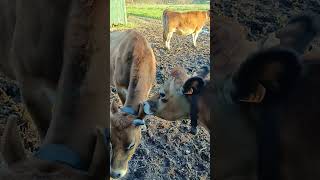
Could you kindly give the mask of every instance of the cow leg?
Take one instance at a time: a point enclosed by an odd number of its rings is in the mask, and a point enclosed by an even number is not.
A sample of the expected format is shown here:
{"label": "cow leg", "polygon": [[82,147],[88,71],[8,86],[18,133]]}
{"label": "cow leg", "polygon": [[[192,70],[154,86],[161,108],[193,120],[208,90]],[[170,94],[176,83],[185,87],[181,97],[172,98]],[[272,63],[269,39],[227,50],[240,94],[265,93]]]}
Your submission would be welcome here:
{"label": "cow leg", "polygon": [[167,46],[167,38],[168,34],[167,31],[163,31],[163,41],[165,45],[166,48]]}
{"label": "cow leg", "polygon": [[49,127],[52,115],[53,102],[55,98],[55,91],[47,86],[42,82],[34,79],[28,79],[23,82],[21,89],[22,97],[27,109],[33,120],[38,130],[41,141],[43,140],[46,134]]}
{"label": "cow leg", "polygon": [[167,38],[166,45],[167,49],[170,50],[170,43],[173,33],[174,32],[170,32],[167,34]]}
{"label": "cow leg", "polygon": [[192,38],[194,47],[196,47],[195,34],[194,32],[192,35]]}
{"label": "cow leg", "polygon": [[200,32],[201,31],[199,31],[195,32],[193,35],[192,33],[193,39],[193,44],[195,48],[197,46],[196,41]]}

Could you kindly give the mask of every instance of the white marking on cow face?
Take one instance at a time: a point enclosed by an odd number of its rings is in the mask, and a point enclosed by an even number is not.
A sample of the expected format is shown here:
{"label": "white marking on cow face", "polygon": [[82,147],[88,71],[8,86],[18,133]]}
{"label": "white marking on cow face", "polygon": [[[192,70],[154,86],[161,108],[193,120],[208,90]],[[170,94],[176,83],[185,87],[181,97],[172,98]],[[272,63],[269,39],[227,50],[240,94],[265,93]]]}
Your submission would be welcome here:
{"label": "white marking on cow face", "polygon": [[112,129],[110,138],[111,142],[111,150],[112,148],[111,157],[111,161],[110,166],[111,177],[115,179],[123,177],[126,173],[128,168],[128,163],[130,159],[131,159],[137,148],[140,143],[141,137],[141,126],[137,126],[132,123],[137,117],[124,113],[118,110],[119,111],[111,111],[111,129]]}

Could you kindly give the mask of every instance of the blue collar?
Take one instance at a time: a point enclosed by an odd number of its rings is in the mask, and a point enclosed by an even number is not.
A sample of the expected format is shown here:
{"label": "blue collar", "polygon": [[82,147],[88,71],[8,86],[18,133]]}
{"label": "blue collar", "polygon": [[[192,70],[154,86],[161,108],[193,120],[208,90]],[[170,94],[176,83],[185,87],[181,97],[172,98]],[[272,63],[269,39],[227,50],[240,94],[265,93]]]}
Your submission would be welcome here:
{"label": "blue collar", "polygon": [[38,151],[34,153],[34,156],[40,159],[50,161],[58,162],[71,166],[71,167],[82,171],[86,171],[88,170],[88,166],[84,164],[81,160],[79,155],[72,150],[66,146],[61,144],[49,144],[42,146]]}
{"label": "blue collar", "polygon": [[121,108],[121,111],[127,113],[131,115],[137,115],[138,113],[131,107],[129,106],[125,106]]}

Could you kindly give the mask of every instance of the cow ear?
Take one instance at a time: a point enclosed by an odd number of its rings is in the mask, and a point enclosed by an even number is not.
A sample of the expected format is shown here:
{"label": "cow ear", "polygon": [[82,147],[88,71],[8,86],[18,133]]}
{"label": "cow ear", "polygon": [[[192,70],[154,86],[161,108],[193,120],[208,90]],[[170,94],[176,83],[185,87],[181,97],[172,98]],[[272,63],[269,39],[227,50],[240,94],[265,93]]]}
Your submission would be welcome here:
{"label": "cow ear", "polygon": [[187,95],[191,95],[198,94],[205,84],[204,80],[202,78],[198,77],[194,77],[190,78],[184,83],[183,88],[183,94]]}
{"label": "cow ear", "polygon": [[170,75],[174,78],[176,84],[180,84],[182,85],[188,77],[186,72],[185,69],[179,66],[174,68],[173,68]]}
{"label": "cow ear", "polygon": [[268,97],[270,101],[272,99],[277,99],[283,97],[288,94],[292,87],[296,84],[297,80],[301,73],[301,65],[299,61],[298,56],[293,52],[288,50],[282,49],[269,49],[254,54],[245,61],[240,67],[237,73],[232,78],[234,89],[232,93],[232,97],[237,101],[247,102],[254,103],[259,103]]}
{"label": "cow ear", "polygon": [[19,134],[17,127],[17,116],[12,115],[8,118],[5,130],[4,131],[1,141],[1,145],[0,146],[2,155],[5,161],[9,166],[13,164],[21,161],[25,159],[26,159],[26,155],[22,140]]}
{"label": "cow ear", "polygon": [[118,104],[113,100],[112,99],[110,110],[111,114],[114,114],[118,112],[119,108]]}
{"label": "cow ear", "polygon": [[205,79],[206,79],[210,72],[210,67],[208,66],[203,66],[196,72],[195,72],[193,76],[197,76],[202,78]]}

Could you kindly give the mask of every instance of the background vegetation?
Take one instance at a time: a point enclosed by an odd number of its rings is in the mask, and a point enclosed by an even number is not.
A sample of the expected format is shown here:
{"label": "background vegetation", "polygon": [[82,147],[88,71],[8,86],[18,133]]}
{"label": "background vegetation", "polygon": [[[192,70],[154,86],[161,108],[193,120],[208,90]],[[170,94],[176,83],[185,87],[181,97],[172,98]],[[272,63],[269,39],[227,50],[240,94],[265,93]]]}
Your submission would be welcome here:
{"label": "background vegetation", "polygon": [[160,19],[162,18],[162,14],[165,9],[170,9],[178,11],[183,11],[202,10],[209,10],[209,4],[136,4],[128,3],[127,6],[127,11],[128,15],[132,15],[137,16],[151,18],[156,19]]}

